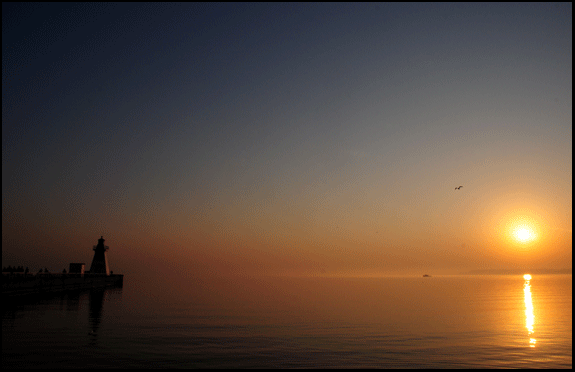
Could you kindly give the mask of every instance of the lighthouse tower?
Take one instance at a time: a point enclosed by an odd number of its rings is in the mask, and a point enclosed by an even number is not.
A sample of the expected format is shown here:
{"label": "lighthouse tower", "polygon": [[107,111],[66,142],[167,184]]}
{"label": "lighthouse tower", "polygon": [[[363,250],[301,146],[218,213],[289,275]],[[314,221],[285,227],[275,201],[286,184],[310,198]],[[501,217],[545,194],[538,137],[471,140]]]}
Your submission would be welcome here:
{"label": "lighthouse tower", "polygon": [[107,260],[107,255],[106,253],[109,248],[108,246],[104,246],[104,240],[102,235],[98,241],[98,245],[93,247],[94,252],[95,251],[93,260],[90,269],[90,274],[101,274],[110,275],[109,267]]}

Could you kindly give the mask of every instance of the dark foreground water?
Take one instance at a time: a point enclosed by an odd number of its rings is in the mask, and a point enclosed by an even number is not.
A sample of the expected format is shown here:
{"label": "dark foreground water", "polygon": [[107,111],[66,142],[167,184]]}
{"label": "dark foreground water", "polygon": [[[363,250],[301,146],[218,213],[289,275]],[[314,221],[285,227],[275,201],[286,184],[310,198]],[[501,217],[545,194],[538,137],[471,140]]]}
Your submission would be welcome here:
{"label": "dark foreground water", "polygon": [[520,276],[466,276],[382,278],[229,278],[199,282],[181,283],[182,287],[163,290],[132,285],[126,276],[124,289],[71,294],[30,302],[3,306],[2,337],[2,367],[89,368],[115,367],[126,368],[235,368],[264,367],[321,368],[334,367],[357,368],[454,368],[477,367],[544,368],[572,368],[572,275],[534,276],[529,282]]}

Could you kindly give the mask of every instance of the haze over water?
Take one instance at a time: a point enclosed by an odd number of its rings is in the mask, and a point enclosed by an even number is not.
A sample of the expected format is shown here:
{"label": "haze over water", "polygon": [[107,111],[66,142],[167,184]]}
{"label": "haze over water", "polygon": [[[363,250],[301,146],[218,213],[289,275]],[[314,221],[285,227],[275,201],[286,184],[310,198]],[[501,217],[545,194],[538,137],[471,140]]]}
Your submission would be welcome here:
{"label": "haze over water", "polygon": [[[198,290],[182,290],[179,296],[163,293],[147,292],[126,285],[123,291],[113,290],[64,296],[31,304],[16,306],[3,311],[3,367],[175,367],[179,368],[290,367],[341,367],[360,368],[422,367],[431,368],[454,367],[572,368],[572,279],[570,275],[541,275],[527,281],[520,276],[495,276],[396,277],[374,278],[268,278],[256,280],[222,280]],[[528,285],[530,296],[524,291]]]}

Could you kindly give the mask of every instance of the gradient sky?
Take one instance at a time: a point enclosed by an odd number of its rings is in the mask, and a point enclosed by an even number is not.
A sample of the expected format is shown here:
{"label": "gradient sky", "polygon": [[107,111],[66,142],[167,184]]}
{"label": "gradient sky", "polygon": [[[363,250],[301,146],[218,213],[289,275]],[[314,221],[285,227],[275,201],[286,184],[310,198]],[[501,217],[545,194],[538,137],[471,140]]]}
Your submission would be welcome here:
{"label": "gradient sky", "polygon": [[[147,4],[2,4],[2,262],[59,271],[71,262],[91,262],[92,248],[102,234],[108,244],[111,269],[126,274],[151,271],[168,276],[225,273],[255,274],[352,275],[407,272],[457,273],[475,269],[518,268],[571,268],[572,249],[572,4]],[[530,226],[538,237],[527,244],[508,238],[517,220]]]}

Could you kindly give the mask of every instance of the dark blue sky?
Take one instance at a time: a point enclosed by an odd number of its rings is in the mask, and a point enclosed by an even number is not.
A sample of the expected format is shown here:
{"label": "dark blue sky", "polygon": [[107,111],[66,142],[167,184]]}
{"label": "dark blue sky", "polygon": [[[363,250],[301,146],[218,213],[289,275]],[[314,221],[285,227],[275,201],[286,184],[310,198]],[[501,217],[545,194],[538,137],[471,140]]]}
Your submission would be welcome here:
{"label": "dark blue sky", "polygon": [[[335,270],[353,270],[347,264],[351,257],[363,256],[352,267],[377,270],[371,261],[395,256],[398,268],[420,267],[419,258],[434,265],[475,267],[501,261],[517,265],[539,260],[553,266],[571,254],[572,96],[572,7],[571,3],[483,4],[84,4],[4,3],[2,9],[3,85],[2,90],[3,242],[13,243],[8,258],[31,259],[41,237],[75,235],[77,240],[114,234],[121,246],[135,245],[132,234],[171,243],[185,256],[187,251],[230,260],[228,247],[241,256],[246,246],[258,251],[245,257],[270,254],[268,265],[308,267],[299,260],[305,253]],[[498,240],[495,216],[506,215],[517,209],[548,231],[568,231],[570,236],[524,259],[502,257],[484,247]],[[456,208],[444,193],[463,182],[469,192]],[[456,216],[484,216],[454,227],[445,222]],[[447,256],[431,261],[424,246],[438,247]],[[462,244],[474,248],[449,262],[450,252]],[[384,238],[372,236],[378,230],[388,231]]]}

